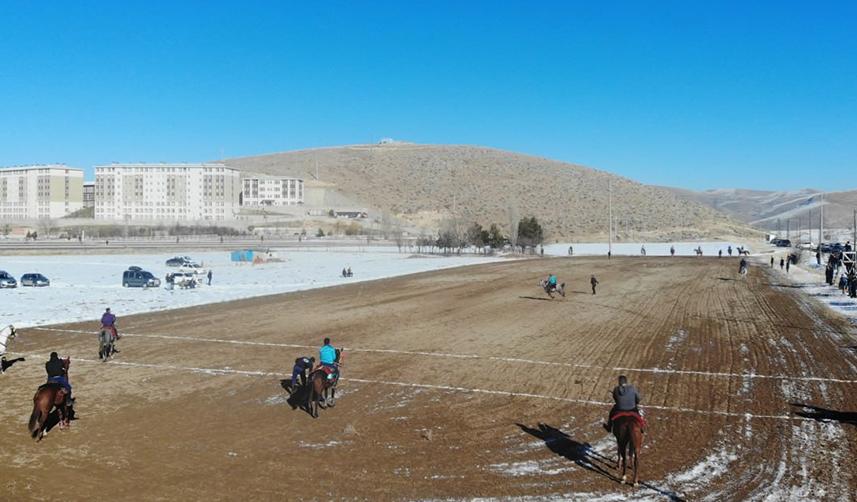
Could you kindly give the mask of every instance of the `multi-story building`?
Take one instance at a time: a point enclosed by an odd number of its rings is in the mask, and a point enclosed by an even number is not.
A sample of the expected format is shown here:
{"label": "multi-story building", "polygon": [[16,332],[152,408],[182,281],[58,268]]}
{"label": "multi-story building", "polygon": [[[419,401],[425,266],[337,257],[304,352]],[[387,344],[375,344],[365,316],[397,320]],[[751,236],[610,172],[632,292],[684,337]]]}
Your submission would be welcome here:
{"label": "multi-story building", "polygon": [[83,208],[91,208],[95,206],[95,182],[83,182]]}
{"label": "multi-story building", "polygon": [[200,221],[209,220],[218,221],[234,219],[238,213],[241,188],[239,171],[218,163],[200,163],[196,164],[116,164],[96,166],[95,199],[95,218],[124,221],[134,220],[155,221]]}
{"label": "multi-story building", "polygon": [[289,206],[304,203],[304,183],[303,179],[277,176],[247,176],[242,179],[242,206]]}
{"label": "multi-story building", "polygon": [[61,218],[82,208],[83,170],[71,168],[60,164],[25,166],[0,169],[0,219],[28,219]]}

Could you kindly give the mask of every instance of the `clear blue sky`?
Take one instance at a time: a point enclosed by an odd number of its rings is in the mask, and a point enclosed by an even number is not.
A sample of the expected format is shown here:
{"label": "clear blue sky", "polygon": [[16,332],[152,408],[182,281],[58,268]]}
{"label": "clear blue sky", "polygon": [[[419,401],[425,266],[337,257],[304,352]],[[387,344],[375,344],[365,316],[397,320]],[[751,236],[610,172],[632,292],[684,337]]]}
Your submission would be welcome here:
{"label": "clear blue sky", "polygon": [[559,2],[555,3],[454,1],[342,2],[29,2],[0,0],[0,165],[59,162],[85,168],[113,161],[199,161],[319,146],[372,142],[387,137],[416,142],[485,145],[584,164],[645,182],[699,189],[716,187],[857,189],[829,171],[857,170],[857,2]]}

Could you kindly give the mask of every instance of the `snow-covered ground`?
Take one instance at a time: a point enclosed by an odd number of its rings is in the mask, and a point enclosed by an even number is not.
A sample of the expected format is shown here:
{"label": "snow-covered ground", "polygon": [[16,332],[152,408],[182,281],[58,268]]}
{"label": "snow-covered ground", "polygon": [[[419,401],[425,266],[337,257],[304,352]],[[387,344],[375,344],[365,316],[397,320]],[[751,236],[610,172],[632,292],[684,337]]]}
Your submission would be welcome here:
{"label": "snow-covered ground", "polygon": [[[831,309],[851,319],[853,323],[857,324],[857,299],[853,299],[842,293],[837,287],[841,273],[845,271],[844,267],[840,268],[840,273],[834,277],[834,286],[827,285],[824,277],[827,255],[822,255],[822,264],[818,265],[814,253],[805,252],[799,265],[790,267],[788,275],[782,272],[793,283],[800,286],[803,292],[821,302]],[[785,256],[785,253],[778,253],[776,257],[775,269],[779,271],[779,256]]]}
{"label": "snow-covered ground", "polygon": [[[284,262],[259,265],[233,264],[227,252],[186,253],[212,270],[213,280],[211,286],[204,285],[196,289],[170,291],[164,288],[122,288],[122,273],[131,265],[139,266],[163,280],[167,272],[176,270],[165,265],[165,261],[174,254],[10,256],[0,257],[0,270],[5,270],[18,279],[25,273],[38,272],[48,277],[52,283],[49,287],[33,288],[0,289],[0,326],[10,324],[23,327],[84,320],[98,318],[108,306],[120,317],[131,314],[184,307],[321,287],[499,260],[499,257],[419,257],[397,252],[396,248],[368,248],[352,247],[332,251],[288,250],[278,252]],[[341,278],[341,270],[350,265],[354,274],[353,278]]]}
{"label": "snow-covered ground", "polygon": [[[746,244],[731,242],[670,242],[664,243],[625,242],[612,244],[612,256],[640,256],[642,247],[645,247],[647,256],[670,256],[670,247],[675,247],[677,256],[695,256],[695,249],[701,246],[704,256],[716,256],[721,249],[726,257],[729,245],[733,250],[733,255],[737,255],[737,247],[742,246],[752,252],[756,250]],[[606,256],[609,248],[608,243],[565,243],[549,244],[544,246],[545,255],[558,256],[568,256],[569,246],[573,246],[573,256]],[[768,248],[768,245],[759,243],[758,248]]]}

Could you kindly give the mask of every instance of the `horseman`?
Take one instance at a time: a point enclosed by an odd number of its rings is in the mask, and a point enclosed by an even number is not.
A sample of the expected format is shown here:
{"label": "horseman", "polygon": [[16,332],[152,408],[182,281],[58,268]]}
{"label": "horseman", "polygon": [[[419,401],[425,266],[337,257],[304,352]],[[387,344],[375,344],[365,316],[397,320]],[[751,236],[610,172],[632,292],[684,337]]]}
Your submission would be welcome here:
{"label": "horseman", "polygon": [[339,372],[337,362],[337,352],[330,342],[330,338],[326,337],[323,341],[323,345],[320,349],[319,354],[319,359],[320,367],[329,375],[333,375],[333,379],[339,378],[338,377]]}
{"label": "horseman", "polygon": [[[110,308],[106,308],[105,312],[101,318],[102,330],[108,330],[111,334],[112,338],[115,343],[119,338],[118,332],[115,325],[117,318],[112,312]],[[114,348],[115,353],[120,351]]]}
{"label": "horseman", "polygon": [[748,264],[746,259],[742,257],[739,264],[739,274],[745,274],[747,270]]}
{"label": "horseman", "polygon": [[6,355],[8,342],[15,338],[17,334],[14,326],[10,325],[0,330],[0,374],[4,373],[7,366],[5,355]]}
{"label": "horseman", "polygon": [[557,289],[557,287],[558,279],[556,275],[552,273],[550,273],[547,280],[546,285],[546,289],[549,291],[553,291]]}
{"label": "horseman", "polygon": [[60,359],[57,352],[51,352],[49,361],[45,362],[45,367],[48,379],[46,383],[58,383],[64,388],[67,394],[66,398],[69,406],[73,405],[74,400],[72,396],[72,388],[68,379],[68,370],[70,363],[70,359],[66,358],[65,360]]}
{"label": "horseman", "polygon": [[614,416],[623,412],[636,414],[640,419],[643,427],[643,432],[645,432],[645,421],[639,406],[641,400],[641,396],[633,385],[628,384],[627,377],[621,374],[618,379],[618,385],[613,389],[612,394],[614,405],[610,411],[607,423],[603,425],[607,431],[611,433],[612,429]]}

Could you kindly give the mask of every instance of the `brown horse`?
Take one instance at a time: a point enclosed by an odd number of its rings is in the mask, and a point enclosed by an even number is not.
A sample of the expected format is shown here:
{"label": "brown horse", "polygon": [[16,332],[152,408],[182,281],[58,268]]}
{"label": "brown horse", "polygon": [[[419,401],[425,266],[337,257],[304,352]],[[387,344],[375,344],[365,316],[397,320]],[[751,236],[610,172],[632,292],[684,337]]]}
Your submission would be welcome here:
{"label": "brown horse", "polygon": [[[318,418],[319,400],[323,399],[326,406],[335,407],[335,390],[338,379],[334,380],[328,379],[326,373],[320,369],[313,372],[310,376],[309,387],[309,391],[307,399],[307,409],[314,418]],[[328,399],[328,392],[330,392],[330,399]]]}
{"label": "brown horse", "polygon": [[65,428],[69,423],[69,416],[66,390],[58,383],[51,382],[41,385],[38,389],[34,397],[34,408],[30,418],[28,428],[32,438],[38,441],[47,433],[45,429],[48,418],[54,408],[56,408],[59,414],[59,424],[61,429]]}
{"label": "brown horse", "polygon": [[621,481],[624,485],[627,481],[626,471],[627,467],[627,456],[630,455],[633,461],[633,486],[637,487],[638,481],[638,462],[640,453],[642,446],[643,436],[639,421],[635,416],[619,416],[613,420],[613,432],[617,441],[618,450],[617,469],[621,460],[622,473],[622,477]]}

